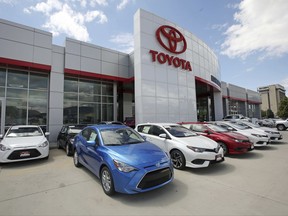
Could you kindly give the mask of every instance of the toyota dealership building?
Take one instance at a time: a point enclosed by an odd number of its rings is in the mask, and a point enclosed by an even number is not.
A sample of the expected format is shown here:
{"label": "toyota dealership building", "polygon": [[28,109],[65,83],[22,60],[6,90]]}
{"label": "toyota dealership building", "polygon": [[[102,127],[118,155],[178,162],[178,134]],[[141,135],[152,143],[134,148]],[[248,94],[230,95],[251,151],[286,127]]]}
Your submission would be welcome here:
{"label": "toyota dealership building", "polygon": [[221,81],[221,69],[216,55],[205,43],[190,32],[173,23],[146,11],[139,9],[134,16],[134,51],[128,54],[109,49],[92,44],[67,38],[64,47],[52,44],[52,34],[48,32],[8,21],[0,18],[0,90],[1,134],[7,126],[18,124],[38,124],[50,132],[50,141],[56,141],[58,132],[64,124],[94,124],[100,121],[123,120],[127,117],[135,116],[136,123],[151,122],[174,122],[220,120],[226,115],[239,113],[249,117],[260,118],[260,109],[261,99],[259,93]]}

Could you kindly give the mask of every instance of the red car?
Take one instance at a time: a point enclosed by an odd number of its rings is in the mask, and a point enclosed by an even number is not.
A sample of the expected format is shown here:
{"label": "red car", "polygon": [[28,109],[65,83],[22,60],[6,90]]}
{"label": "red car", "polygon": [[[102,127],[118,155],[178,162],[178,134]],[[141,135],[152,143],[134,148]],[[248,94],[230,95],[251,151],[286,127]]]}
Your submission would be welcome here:
{"label": "red car", "polygon": [[223,148],[224,152],[224,154],[238,154],[245,153],[254,149],[253,143],[249,142],[249,139],[245,136],[241,134],[234,132],[229,131],[226,129],[216,125],[207,123],[198,122],[196,123],[180,123],[180,124],[189,129],[197,133],[198,134],[203,135],[219,143],[222,148]]}

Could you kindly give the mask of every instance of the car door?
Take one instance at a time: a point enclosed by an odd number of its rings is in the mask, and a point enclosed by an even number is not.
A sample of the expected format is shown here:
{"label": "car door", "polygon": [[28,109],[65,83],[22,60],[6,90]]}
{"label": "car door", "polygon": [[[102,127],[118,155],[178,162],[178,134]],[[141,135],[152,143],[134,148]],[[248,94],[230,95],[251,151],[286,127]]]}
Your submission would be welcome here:
{"label": "car door", "polygon": [[167,144],[167,138],[164,138],[163,138],[158,135],[162,134],[164,134],[167,136],[165,137],[169,137],[169,135],[165,132],[163,128],[157,125],[152,125],[149,130],[148,133],[147,140],[155,144],[166,152],[169,152],[169,148]]}
{"label": "car door", "polygon": [[[99,148],[99,136],[97,132],[93,129],[91,129],[90,132],[90,134],[87,140],[86,139],[86,143],[85,160],[86,160],[90,170],[97,176],[98,176],[100,166],[102,161],[102,157],[100,155],[98,150]],[[92,144],[88,142],[95,142],[95,145],[90,145]]]}

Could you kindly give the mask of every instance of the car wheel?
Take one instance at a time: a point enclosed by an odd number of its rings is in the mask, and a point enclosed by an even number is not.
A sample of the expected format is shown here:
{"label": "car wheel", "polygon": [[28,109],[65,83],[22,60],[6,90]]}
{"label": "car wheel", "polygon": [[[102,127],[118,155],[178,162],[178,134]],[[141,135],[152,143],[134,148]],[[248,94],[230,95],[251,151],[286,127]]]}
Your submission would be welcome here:
{"label": "car wheel", "polygon": [[186,160],[182,152],[178,150],[173,150],[170,154],[173,165],[174,168],[179,169],[184,169],[186,165]]}
{"label": "car wheel", "polygon": [[60,143],[59,139],[58,141],[57,139],[57,148],[60,149],[61,148]]}
{"label": "car wheel", "polygon": [[279,124],[278,126],[277,124],[277,129],[280,131],[284,131],[286,129],[284,125],[283,124]]}
{"label": "car wheel", "polygon": [[67,156],[71,156],[71,153],[68,142],[65,147],[66,154]]}
{"label": "car wheel", "polygon": [[101,176],[100,176],[102,188],[103,188],[105,194],[109,196],[113,195],[115,192],[113,180],[111,173],[107,167],[103,167],[101,171]]}
{"label": "car wheel", "polygon": [[81,167],[82,166],[79,161],[79,156],[76,150],[74,151],[73,160],[75,167]]}
{"label": "car wheel", "polygon": [[223,149],[223,153],[224,155],[228,154],[228,149],[226,145],[227,144],[225,144],[222,142],[218,142],[218,143],[222,148]]}

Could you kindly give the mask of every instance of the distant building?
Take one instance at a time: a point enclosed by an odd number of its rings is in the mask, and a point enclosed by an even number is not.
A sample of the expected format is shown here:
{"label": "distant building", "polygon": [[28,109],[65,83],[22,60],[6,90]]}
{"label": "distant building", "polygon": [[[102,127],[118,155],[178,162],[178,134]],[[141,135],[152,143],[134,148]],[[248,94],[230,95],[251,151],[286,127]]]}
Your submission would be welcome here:
{"label": "distant building", "polygon": [[261,116],[261,111],[260,107],[261,103],[261,98],[259,93],[242,87],[227,83],[222,81],[221,84],[222,99],[223,109],[223,115],[226,116],[226,115],[241,114],[247,117],[252,118],[260,118]]}
{"label": "distant building", "polygon": [[261,110],[267,111],[269,108],[276,116],[280,105],[281,100],[285,97],[285,89],[282,85],[276,84],[273,85],[266,86],[260,87],[258,88],[258,92],[260,93],[262,101],[261,107]]}

